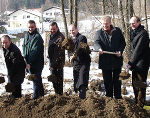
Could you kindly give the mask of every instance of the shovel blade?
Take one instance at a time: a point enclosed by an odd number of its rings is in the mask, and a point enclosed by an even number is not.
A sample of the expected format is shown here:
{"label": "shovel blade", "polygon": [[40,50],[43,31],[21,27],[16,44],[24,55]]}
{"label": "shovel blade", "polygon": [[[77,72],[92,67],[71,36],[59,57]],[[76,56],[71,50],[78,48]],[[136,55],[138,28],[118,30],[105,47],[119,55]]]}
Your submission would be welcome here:
{"label": "shovel blade", "polygon": [[29,81],[33,81],[37,79],[37,78],[36,74],[28,74],[30,75],[26,75],[28,76],[26,77]]}
{"label": "shovel blade", "polygon": [[5,82],[5,81],[4,77],[0,77],[0,84]]}
{"label": "shovel blade", "polygon": [[147,83],[145,82],[137,81],[133,81],[133,85],[138,88],[146,88],[147,87]]}
{"label": "shovel blade", "polygon": [[15,91],[15,87],[13,83],[7,83],[6,87],[5,85],[6,92],[14,92]]}
{"label": "shovel blade", "polygon": [[128,72],[124,71],[120,73],[119,78],[121,80],[129,79],[130,75]]}
{"label": "shovel blade", "polygon": [[47,80],[53,83],[56,83],[57,81],[57,77],[53,74],[49,75],[47,78],[49,79]]}

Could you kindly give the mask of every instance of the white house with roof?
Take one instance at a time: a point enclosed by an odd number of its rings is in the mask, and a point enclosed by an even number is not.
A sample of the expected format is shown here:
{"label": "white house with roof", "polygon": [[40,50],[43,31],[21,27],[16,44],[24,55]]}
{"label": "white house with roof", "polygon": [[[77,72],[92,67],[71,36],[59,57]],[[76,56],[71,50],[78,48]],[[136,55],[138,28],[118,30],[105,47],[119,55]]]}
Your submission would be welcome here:
{"label": "white house with roof", "polygon": [[[52,21],[57,20],[55,21],[60,20],[61,17],[62,19],[62,11],[60,7],[53,6],[43,11],[43,17],[45,21]],[[70,12],[69,11],[68,9],[65,9],[65,13],[66,15]]]}
{"label": "white house with roof", "polygon": [[27,23],[29,20],[33,20],[35,21],[37,25],[39,25],[41,20],[41,15],[40,10],[33,9],[23,10],[25,9],[21,9],[17,10],[13,12],[10,14],[9,13],[9,17],[8,24],[9,22],[9,27],[18,28],[16,27],[27,28]]}

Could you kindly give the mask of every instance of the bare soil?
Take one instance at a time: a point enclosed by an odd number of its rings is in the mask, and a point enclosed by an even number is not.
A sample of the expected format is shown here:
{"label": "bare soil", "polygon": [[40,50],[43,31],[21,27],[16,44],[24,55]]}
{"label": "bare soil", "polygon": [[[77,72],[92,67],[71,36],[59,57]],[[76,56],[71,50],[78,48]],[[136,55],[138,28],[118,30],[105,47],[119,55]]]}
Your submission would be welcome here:
{"label": "bare soil", "polygon": [[0,99],[0,118],[100,118],[150,118],[150,112],[143,109],[137,106],[132,99],[128,98],[124,98],[120,100],[109,98],[103,96],[97,95],[93,92],[89,92],[91,93],[89,95],[87,91],[87,98],[83,100],[79,99],[77,95],[68,95],[70,96],[65,95],[61,96],[57,95],[51,95],[44,97],[42,97],[36,100],[31,99],[31,95],[26,95],[25,97],[18,99],[12,99],[8,96],[1,96]]}

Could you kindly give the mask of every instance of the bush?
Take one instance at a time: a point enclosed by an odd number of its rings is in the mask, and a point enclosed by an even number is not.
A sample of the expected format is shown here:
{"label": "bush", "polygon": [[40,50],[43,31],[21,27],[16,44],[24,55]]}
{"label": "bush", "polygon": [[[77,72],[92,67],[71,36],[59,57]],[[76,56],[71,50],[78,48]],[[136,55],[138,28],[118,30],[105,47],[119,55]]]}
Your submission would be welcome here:
{"label": "bush", "polygon": [[7,32],[6,28],[4,26],[0,26],[0,34],[5,33]]}

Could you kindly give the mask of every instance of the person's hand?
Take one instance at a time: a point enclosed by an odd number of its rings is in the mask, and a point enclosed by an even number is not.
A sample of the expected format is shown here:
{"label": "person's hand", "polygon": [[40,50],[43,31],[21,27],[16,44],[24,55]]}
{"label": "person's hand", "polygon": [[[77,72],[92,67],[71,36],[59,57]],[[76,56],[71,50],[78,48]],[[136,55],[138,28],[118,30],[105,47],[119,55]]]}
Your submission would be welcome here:
{"label": "person's hand", "polygon": [[53,68],[54,67],[49,67],[49,71],[50,69],[52,72]]}
{"label": "person's hand", "polygon": [[117,51],[116,54],[117,57],[120,57],[121,55],[121,51]]}
{"label": "person's hand", "polygon": [[69,59],[72,64],[73,60],[74,62],[75,56],[74,55],[70,56],[70,59]]}
{"label": "person's hand", "polygon": [[30,64],[26,64],[26,69],[30,69],[31,68]]}
{"label": "person's hand", "polygon": [[126,70],[128,71],[131,67],[128,63],[126,66]]}
{"label": "person's hand", "polygon": [[99,52],[99,54],[102,55],[103,53],[103,51],[100,47]]}

